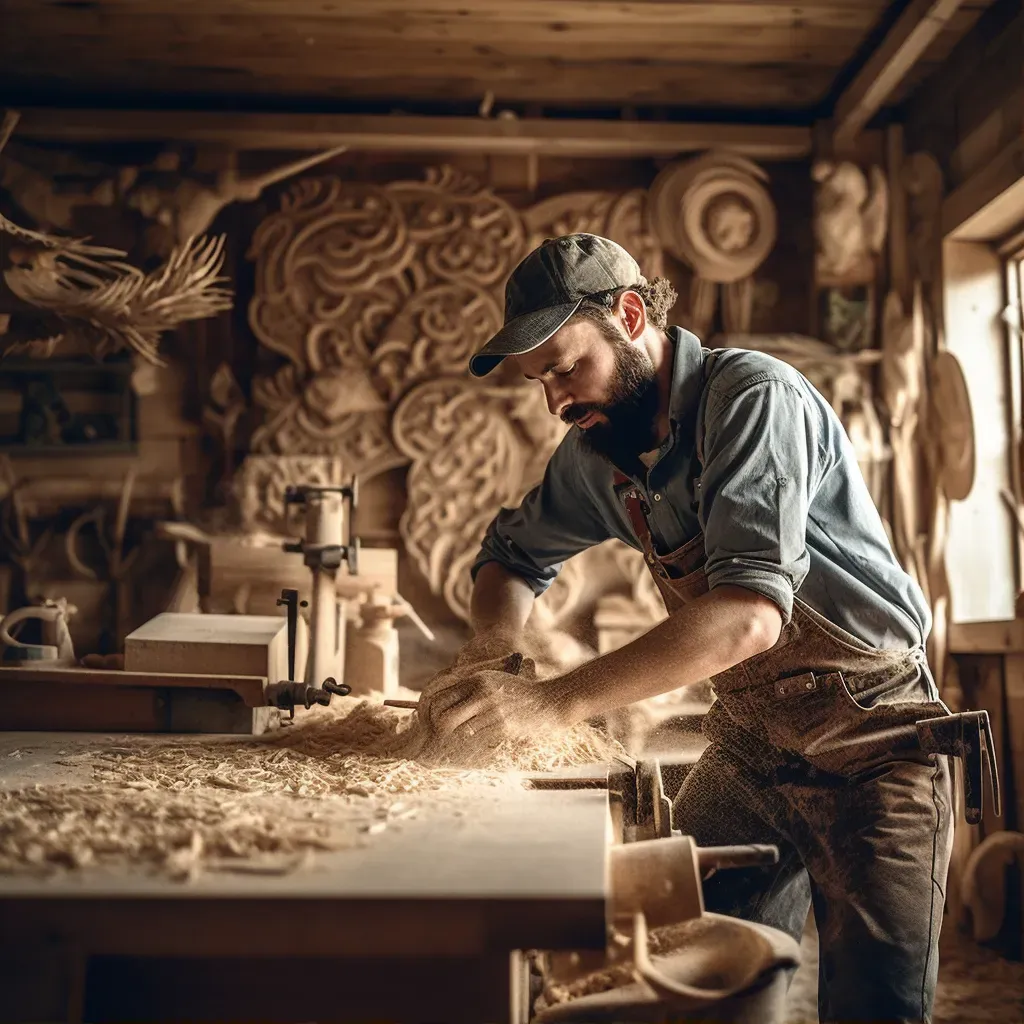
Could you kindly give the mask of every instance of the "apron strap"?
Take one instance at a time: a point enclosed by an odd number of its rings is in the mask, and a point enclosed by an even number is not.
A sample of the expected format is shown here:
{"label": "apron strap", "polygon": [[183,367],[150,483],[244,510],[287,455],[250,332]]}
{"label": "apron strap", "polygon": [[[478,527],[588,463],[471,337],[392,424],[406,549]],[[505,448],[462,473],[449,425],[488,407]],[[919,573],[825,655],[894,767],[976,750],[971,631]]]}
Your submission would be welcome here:
{"label": "apron strap", "polygon": [[633,481],[616,468],[613,477],[613,484],[615,492],[624,505],[634,533],[641,544],[646,560],[652,565],[655,555],[652,536],[646,520],[646,503],[637,489]]}

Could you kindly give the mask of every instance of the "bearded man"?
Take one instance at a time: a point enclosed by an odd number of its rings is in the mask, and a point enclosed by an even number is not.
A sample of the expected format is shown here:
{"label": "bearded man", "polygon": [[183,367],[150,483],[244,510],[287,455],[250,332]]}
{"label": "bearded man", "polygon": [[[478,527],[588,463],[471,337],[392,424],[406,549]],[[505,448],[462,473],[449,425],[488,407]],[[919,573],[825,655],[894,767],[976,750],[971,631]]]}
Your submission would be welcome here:
{"label": "bearded man", "polygon": [[952,834],[948,763],[944,756],[893,754],[883,745],[848,743],[927,716],[945,715],[923,653],[931,617],[922,593],[896,561],[843,427],[831,407],[798,371],[766,354],[736,349],[706,350],[694,335],[665,323],[675,295],[666,281],[648,282],[626,250],[602,237],[579,234],[547,240],[523,261],[508,280],[504,328],[471,359],[471,373],[483,377],[505,359],[544,389],[550,412],[572,425],[547,466],[543,482],[515,509],[503,509],[488,528],[475,568],[471,613],[475,635],[458,657],[463,666],[519,650],[531,606],[570,556],[613,537],[642,550],[670,614],[641,638],[555,678],[530,681],[485,667],[426,688],[419,709],[425,723],[450,740],[502,736],[555,723],[568,725],[709,678],[717,696],[702,726],[709,745],[686,779],[673,808],[673,825],[703,846],[772,842],[781,852],[775,867],[714,876],[705,883],[706,908],[780,928],[799,940],[812,900],[821,946],[819,998],[822,1021],[924,1021],[930,1019],[937,971],[937,947]]}

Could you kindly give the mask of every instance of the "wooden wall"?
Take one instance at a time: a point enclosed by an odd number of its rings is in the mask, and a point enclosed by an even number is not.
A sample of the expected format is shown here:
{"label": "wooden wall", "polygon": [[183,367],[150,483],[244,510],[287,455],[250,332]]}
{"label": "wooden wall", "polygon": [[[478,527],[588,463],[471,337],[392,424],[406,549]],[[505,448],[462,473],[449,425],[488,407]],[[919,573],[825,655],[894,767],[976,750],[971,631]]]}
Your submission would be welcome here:
{"label": "wooden wall", "polygon": [[1024,163],[1024,78],[1021,55],[1024,50],[1024,4],[1019,0],[999,0],[980,17],[976,25],[912,96],[903,112],[909,147],[929,150],[938,158],[944,170],[949,197],[944,218],[948,232],[1020,178]]}
{"label": "wooden wall", "polygon": [[[164,518],[202,519],[227,501],[231,470],[241,464],[258,417],[251,406],[241,419],[232,451],[225,457],[202,410],[210,404],[211,382],[222,363],[230,366],[245,398],[250,400],[253,380],[273,367],[275,357],[259,344],[249,324],[248,309],[255,288],[255,266],[247,254],[252,236],[263,219],[278,209],[287,184],[267,190],[256,202],[228,205],[210,228],[228,236],[227,269],[236,290],[235,309],[212,320],[188,324],[164,342],[170,366],[157,372],[149,392],[139,399],[139,447],[136,455],[36,459],[28,453],[13,453],[11,463],[25,495],[49,495],[24,504],[36,538],[52,523],[56,532],[26,572],[15,566],[7,572],[10,593],[0,595],[9,608],[37,596],[67,596],[81,609],[71,628],[80,652],[115,650],[123,634],[163,608],[177,570],[172,545],[155,537],[154,524]],[[353,182],[383,183],[422,178],[426,167],[448,164],[471,175],[519,210],[562,193],[589,190],[625,191],[648,186],[663,164],[654,160],[572,159],[474,156],[463,154],[414,155],[358,153],[342,155],[313,173]],[[770,191],[778,211],[778,242],[756,276],[757,289],[752,330],[756,333],[810,333],[812,322],[813,243],[809,164],[800,161],[767,164]],[[100,503],[112,514],[125,475],[131,468],[137,473],[127,546],[140,546],[140,555],[127,580],[108,587],[102,570],[93,581],[71,571],[63,552],[63,532],[70,516]],[[431,646],[406,622],[400,622],[404,682],[416,684],[448,660],[467,630],[407,556],[400,559],[399,587],[439,637]],[[405,506],[407,470],[403,466],[371,479],[361,493],[360,534],[369,545],[402,548],[398,524]],[[81,222],[99,240],[134,248],[143,225],[129,216],[85,208]],[[253,172],[289,161],[296,153],[240,154],[241,169]],[[665,270],[683,296],[675,319],[684,322],[690,272],[668,256]],[[83,532],[83,543],[98,567],[101,548]],[[110,158],[112,153],[91,151],[64,154],[69,158]],[[20,213],[8,202],[3,208],[13,217]],[[110,611],[115,596],[121,610]]]}

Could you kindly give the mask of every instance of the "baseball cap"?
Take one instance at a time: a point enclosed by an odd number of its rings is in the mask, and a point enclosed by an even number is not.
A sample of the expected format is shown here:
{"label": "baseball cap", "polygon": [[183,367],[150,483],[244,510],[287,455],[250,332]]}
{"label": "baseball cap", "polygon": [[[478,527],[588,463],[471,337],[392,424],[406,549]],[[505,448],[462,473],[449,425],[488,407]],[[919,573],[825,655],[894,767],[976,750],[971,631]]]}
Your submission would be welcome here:
{"label": "baseball cap", "polygon": [[501,330],[470,358],[469,367],[472,376],[481,377],[491,372],[507,356],[524,354],[542,345],[564,325],[588,296],[621,288],[636,287],[647,283],[633,257],[620,245],[604,237],[585,233],[576,233],[546,240],[521,261],[506,284],[504,324]]}

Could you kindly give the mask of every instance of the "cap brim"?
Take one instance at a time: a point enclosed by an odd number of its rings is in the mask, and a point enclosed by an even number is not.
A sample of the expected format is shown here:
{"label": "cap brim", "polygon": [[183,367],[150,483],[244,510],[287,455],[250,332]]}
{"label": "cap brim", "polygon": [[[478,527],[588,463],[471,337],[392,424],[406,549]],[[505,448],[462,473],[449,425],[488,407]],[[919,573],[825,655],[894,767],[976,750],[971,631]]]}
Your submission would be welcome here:
{"label": "cap brim", "polygon": [[476,377],[483,377],[499,365],[504,358],[514,355],[522,355],[537,348],[551,338],[577,310],[582,302],[582,298],[578,301],[549,307],[521,315],[509,321],[491,340],[472,356],[469,362],[470,373]]}

